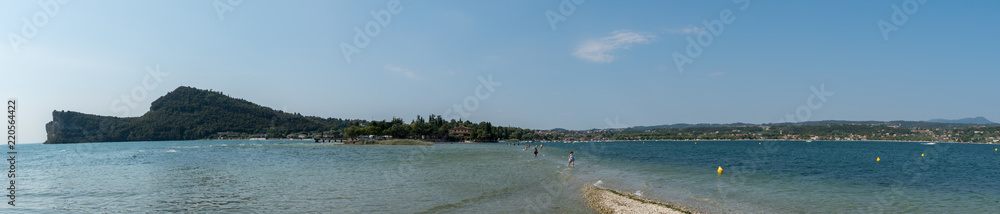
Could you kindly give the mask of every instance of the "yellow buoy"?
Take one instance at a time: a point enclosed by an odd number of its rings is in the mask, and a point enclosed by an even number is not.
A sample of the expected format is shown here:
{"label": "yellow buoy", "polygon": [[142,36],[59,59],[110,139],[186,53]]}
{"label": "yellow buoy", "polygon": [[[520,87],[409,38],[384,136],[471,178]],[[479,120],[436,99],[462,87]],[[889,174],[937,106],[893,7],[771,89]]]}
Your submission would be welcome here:
{"label": "yellow buoy", "polygon": [[924,155],[922,152],[921,156],[923,157]]}
{"label": "yellow buoy", "polygon": [[723,172],[723,168],[722,170],[721,166],[719,166],[718,170],[717,170],[719,174],[722,174]]}
{"label": "yellow buoy", "polygon": [[880,158],[878,156],[876,160],[878,163],[880,160]]}

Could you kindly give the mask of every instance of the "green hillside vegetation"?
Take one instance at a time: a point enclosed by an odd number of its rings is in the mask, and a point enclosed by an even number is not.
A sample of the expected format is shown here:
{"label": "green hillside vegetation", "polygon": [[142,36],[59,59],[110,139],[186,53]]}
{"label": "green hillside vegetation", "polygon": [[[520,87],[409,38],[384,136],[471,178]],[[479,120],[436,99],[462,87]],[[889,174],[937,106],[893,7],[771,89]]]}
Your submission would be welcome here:
{"label": "green hillside vegetation", "polygon": [[359,123],[363,121],[332,118],[310,117],[288,113],[257,105],[242,99],[231,98],[219,92],[198,89],[190,87],[180,87],[151,103],[150,111],[140,117],[128,118],[121,118],[91,115],[74,112],[58,111],[53,112],[53,121],[46,125],[49,137],[46,143],[106,142],[127,141],[191,140],[204,139],[217,133],[225,131],[267,134],[267,136],[283,136],[289,133],[326,131],[345,128],[353,123]]}

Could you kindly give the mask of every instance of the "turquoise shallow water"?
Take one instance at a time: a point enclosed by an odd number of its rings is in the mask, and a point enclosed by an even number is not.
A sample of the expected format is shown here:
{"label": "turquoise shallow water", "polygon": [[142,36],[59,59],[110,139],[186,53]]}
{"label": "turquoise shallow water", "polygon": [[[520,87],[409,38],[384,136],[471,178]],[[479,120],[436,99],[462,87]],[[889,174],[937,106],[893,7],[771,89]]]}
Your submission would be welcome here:
{"label": "turquoise shallow water", "polygon": [[[645,197],[678,205],[692,210],[714,213],[992,213],[1000,209],[1000,153],[994,152],[995,145],[893,142],[777,142],[770,141],[666,142],[546,143],[537,159],[521,147],[498,144],[448,144],[429,146],[346,146],[287,141],[182,141],[178,142],[141,142],[56,145],[23,145],[19,147],[17,208],[3,208],[20,213],[129,213],[137,212],[330,213],[589,213],[579,188],[592,184],[641,194]],[[576,151],[577,166],[569,169],[565,164],[569,150]],[[726,170],[721,176],[714,172],[719,165]]]}
{"label": "turquoise shallow water", "polygon": [[[600,180],[605,187],[643,193],[645,197],[681,205],[692,210],[715,213],[995,213],[1000,209],[1000,153],[993,151],[997,145],[901,142],[811,142],[789,141],[709,141],[649,141],[635,142],[556,144],[545,147],[576,150],[580,159],[589,160],[587,165],[595,165],[592,170],[575,174],[575,179]],[[715,170],[721,165],[726,172],[719,176]]]}

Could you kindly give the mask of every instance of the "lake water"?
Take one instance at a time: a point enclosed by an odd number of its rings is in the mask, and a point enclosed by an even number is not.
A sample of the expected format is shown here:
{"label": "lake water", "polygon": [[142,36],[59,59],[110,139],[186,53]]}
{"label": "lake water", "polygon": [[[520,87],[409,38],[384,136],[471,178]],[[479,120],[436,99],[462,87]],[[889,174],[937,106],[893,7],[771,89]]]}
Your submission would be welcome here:
{"label": "lake water", "polygon": [[[229,212],[240,213],[590,213],[579,190],[587,184],[641,194],[645,197],[701,212],[726,213],[994,213],[1000,208],[1000,153],[995,151],[997,145],[895,142],[699,141],[600,142],[596,143],[546,143],[537,158],[521,147],[504,144],[442,144],[431,146],[347,146],[296,141],[170,141],[50,145],[21,145],[18,149],[17,206],[2,209],[23,213]],[[565,167],[569,151],[575,151],[577,162],[574,168]],[[724,175],[715,173],[718,166],[724,167]]]}

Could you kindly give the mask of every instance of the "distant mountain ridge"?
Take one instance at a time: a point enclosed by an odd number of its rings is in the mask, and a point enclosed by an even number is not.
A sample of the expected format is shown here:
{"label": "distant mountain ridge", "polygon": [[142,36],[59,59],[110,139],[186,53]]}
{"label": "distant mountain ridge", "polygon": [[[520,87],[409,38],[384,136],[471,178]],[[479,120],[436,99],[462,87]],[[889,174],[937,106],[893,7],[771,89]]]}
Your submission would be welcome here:
{"label": "distant mountain ridge", "polygon": [[676,124],[670,124],[650,126],[637,126],[628,128],[626,129],[639,130],[666,129],[692,128],[713,127],[737,127],[754,126],[758,126],[761,124],[739,123],[731,123],[725,124],[707,123],[693,124],[681,123]]}
{"label": "distant mountain ridge", "polygon": [[[763,124],[743,123],[734,123],[720,124],[712,123],[690,124],[683,123],[651,126],[638,126],[626,128],[628,130],[644,130],[667,129],[697,128],[714,127],[737,127],[760,126],[810,126],[833,125],[849,125],[853,124],[862,125],[873,125],[892,126],[902,128],[911,128],[934,129],[938,128],[945,129],[958,128],[976,126],[1000,126],[1000,124],[991,122],[982,117],[970,118],[959,120],[943,120],[946,122],[918,121],[855,121],[835,120],[813,121],[786,123],[767,123]],[[953,121],[973,121],[971,122],[955,122]]]}
{"label": "distant mountain ridge", "polygon": [[186,140],[204,139],[220,132],[237,132],[267,134],[272,137],[281,137],[289,133],[309,131],[326,131],[346,128],[354,122],[367,122],[362,120],[350,120],[305,116],[289,113],[258,105],[242,99],[233,98],[218,92],[182,86],[152,102],[149,112],[139,117],[128,117],[124,118],[94,115],[68,111],[53,111],[53,120],[45,125],[47,134],[46,144],[97,142]]}
{"label": "distant mountain ridge", "polygon": [[982,124],[980,125],[997,124],[989,120],[984,117],[976,117],[974,118],[966,118],[953,120],[945,119],[933,119],[928,121],[928,122],[939,123],[944,123],[965,124]]}

